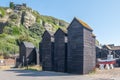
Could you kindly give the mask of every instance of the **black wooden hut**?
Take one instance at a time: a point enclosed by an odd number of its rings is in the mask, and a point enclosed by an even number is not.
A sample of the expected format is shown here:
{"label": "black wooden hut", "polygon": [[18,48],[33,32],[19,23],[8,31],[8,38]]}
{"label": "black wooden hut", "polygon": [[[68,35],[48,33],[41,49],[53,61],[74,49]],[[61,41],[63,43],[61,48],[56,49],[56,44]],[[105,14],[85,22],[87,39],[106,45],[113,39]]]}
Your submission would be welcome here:
{"label": "black wooden hut", "polygon": [[[44,71],[53,71],[54,60],[53,60],[53,57],[54,57],[54,45],[53,44],[55,44],[53,43],[54,42],[54,37],[53,37],[53,34],[47,31],[45,31],[42,37],[41,45],[40,46],[41,48],[40,49],[41,51],[40,51],[40,55],[42,55],[42,68]],[[41,46],[42,46],[42,47]]]}
{"label": "black wooden hut", "polygon": [[66,41],[67,43],[66,39],[67,41],[66,36],[67,36],[66,32],[59,28],[54,35],[54,71],[61,72],[67,72],[67,46]]}
{"label": "black wooden hut", "polygon": [[93,30],[84,22],[76,18],[75,17],[69,26],[68,29],[68,61],[67,65],[68,63],[67,69],[68,67],[68,72],[71,73],[80,74],[84,74],[88,73],[94,69],[95,65],[94,66],[95,60],[91,58],[94,58],[96,56],[95,53],[95,49],[93,49],[93,44],[92,44],[94,40],[93,41],[92,32]]}
{"label": "black wooden hut", "polygon": [[28,64],[28,65],[31,64],[36,64],[36,60],[37,62],[36,57],[36,52],[35,48],[33,44],[29,42],[21,42],[19,49],[20,49],[20,53],[19,57],[20,61],[24,67],[25,66]]}

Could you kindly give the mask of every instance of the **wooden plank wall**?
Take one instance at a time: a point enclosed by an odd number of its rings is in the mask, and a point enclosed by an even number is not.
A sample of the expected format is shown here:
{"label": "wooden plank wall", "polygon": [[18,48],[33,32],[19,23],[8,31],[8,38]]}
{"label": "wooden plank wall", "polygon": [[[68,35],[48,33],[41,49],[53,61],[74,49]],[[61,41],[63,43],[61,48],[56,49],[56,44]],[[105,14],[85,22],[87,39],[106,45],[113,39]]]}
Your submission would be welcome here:
{"label": "wooden plank wall", "polygon": [[53,71],[53,54],[54,54],[53,50],[54,46],[53,48],[53,43],[51,41],[51,36],[46,30],[43,36],[42,43],[43,44],[45,45],[42,45],[42,49],[41,47],[42,53],[42,67],[44,71]]}
{"label": "wooden plank wall", "polygon": [[66,53],[67,55],[66,51],[65,38],[65,33],[60,29],[58,29],[55,34],[54,37],[55,37],[54,48],[54,71],[61,72],[65,72],[66,71],[65,67],[66,69],[66,63],[67,65],[66,60],[66,56],[67,58]]}
{"label": "wooden plank wall", "polygon": [[75,20],[73,20],[71,24],[68,28],[68,63],[67,67],[68,65],[67,71],[68,69],[68,73],[81,74],[83,74],[83,70],[84,66],[83,66],[84,64],[83,57],[84,59],[83,55],[84,57],[83,51],[84,53],[83,48],[84,50],[83,46],[84,48],[83,43],[83,27],[79,24],[80,23]]}

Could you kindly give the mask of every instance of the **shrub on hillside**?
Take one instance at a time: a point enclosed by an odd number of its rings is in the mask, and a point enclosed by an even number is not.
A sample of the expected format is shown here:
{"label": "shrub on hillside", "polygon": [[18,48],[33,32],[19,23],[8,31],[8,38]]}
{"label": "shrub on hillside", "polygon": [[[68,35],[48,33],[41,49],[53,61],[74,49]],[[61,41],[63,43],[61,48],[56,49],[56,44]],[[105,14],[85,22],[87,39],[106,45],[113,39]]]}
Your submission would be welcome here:
{"label": "shrub on hillside", "polygon": [[4,9],[0,7],[0,17],[4,17],[5,15],[5,10]]}
{"label": "shrub on hillside", "polygon": [[18,15],[17,14],[13,14],[8,17],[12,19],[17,19],[18,17]]}
{"label": "shrub on hillside", "polygon": [[43,26],[37,23],[34,24],[29,28],[30,32],[34,33],[38,36],[42,36],[42,35],[45,30]]}

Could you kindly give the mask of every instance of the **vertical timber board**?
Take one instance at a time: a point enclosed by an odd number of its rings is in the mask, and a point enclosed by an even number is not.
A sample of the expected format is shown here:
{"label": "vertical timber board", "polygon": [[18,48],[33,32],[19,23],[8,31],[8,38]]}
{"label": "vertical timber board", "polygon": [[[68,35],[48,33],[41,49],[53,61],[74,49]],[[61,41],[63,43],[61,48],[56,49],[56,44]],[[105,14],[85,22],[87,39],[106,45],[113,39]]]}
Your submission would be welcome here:
{"label": "vertical timber board", "polygon": [[51,40],[51,36],[49,32],[45,31],[44,35],[43,33],[42,46],[42,50],[41,48],[42,52],[42,67],[44,71],[52,71],[53,69],[53,64],[52,57],[53,59],[52,53],[53,55],[52,49],[53,49]]}
{"label": "vertical timber board", "polygon": [[92,36],[92,30],[87,24],[82,21],[77,19],[78,18],[74,18],[72,22],[68,28],[68,71],[69,73],[82,74],[86,74],[90,72],[94,69],[95,65],[95,45],[94,40]]}
{"label": "vertical timber board", "polygon": [[39,44],[39,55],[40,65],[42,65],[42,40]]}
{"label": "vertical timber board", "polygon": [[93,41],[95,41],[92,35],[92,31],[85,29],[84,30],[84,69],[83,67],[84,71],[83,74],[86,74],[92,71],[93,71],[94,67],[95,68],[96,59],[95,56],[96,58],[95,51],[95,42]]}
{"label": "vertical timber board", "polygon": [[[36,48],[27,48],[26,52],[27,50],[26,55],[26,61],[29,61],[28,62],[28,64],[36,64],[37,62],[37,53],[35,49]],[[27,60],[27,59],[28,59],[28,60]]]}
{"label": "vertical timber board", "polygon": [[[27,61],[28,59],[28,63],[32,64],[30,63],[37,63],[35,62],[36,60],[35,55],[36,57],[36,52],[33,50],[35,49],[33,44],[29,42],[21,42],[20,47],[19,45],[20,54],[19,52],[20,56],[19,54],[20,60],[20,61],[23,65],[24,62],[25,67],[27,65]],[[23,60],[23,58],[24,58],[24,59]]]}
{"label": "vertical timber board", "polygon": [[68,66],[67,64],[68,70],[67,68],[68,73],[81,74],[83,74],[83,28],[76,19],[74,19],[68,28]]}
{"label": "vertical timber board", "polygon": [[65,62],[66,59],[66,54],[68,54],[64,51],[66,50],[65,47],[66,49],[65,42],[65,33],[60,29],[58,29],[55,34],[54,37],[55,37],[54,48],[54,70],[58,72],[65,72],[65,69],[66,65],[65,67],[66,61]]}
{"label": "vertical timber board", "polygon": [[[92,42],[93,46],[93,66],[95,69],[97,64],[96,61],[97,63],[96,52],[96,45],[95,44],[96,40],[96,36],[92,36],[93,40]],[[95,59],[95,63],[94,61]]]}
{"label": "vertical timber board", "polygon": [[[19,54],[20,63],[22,63],[23,64],[23,60],[24,60],[25,63],[25,56],[27,56],[25,55],[26,54],[26,47],[24,45],[23,42],[21,42],[20,46],[19,46],[20,53]],[[24,59],[23,59],[24,58]]]}
{"label": "vertical timber board", "polygon": [[28,64],[33,63],[34,60],[33,60],[35,56],[35,53],[34,48],[26,48],[26,60],[25,58],[26,64],[28,60]]}

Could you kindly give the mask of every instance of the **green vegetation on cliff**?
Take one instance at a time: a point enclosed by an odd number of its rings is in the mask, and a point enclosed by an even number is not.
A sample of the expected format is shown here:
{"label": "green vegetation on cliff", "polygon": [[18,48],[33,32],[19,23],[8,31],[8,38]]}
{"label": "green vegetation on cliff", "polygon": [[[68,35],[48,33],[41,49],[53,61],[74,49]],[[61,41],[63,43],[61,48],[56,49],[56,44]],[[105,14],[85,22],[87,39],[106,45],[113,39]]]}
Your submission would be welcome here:
{"label": "green vegetation on cliff", "polygon": [[1,6],[0,8],[0,17],[4,17],[5,15],[5,11]]}
{"label": "green vegetation on cliff", "polygon": [[[0,34],[0,54],[5,54],[3,55],[8,56],[15,53],[19,53],[19,45],[21,41],[25,41],[32,42],[38,49],[39,45],[39,41],[40,42],[42,38],[42,34],[44,33],[45,29],[49,30],[53,32],[54,32],[60,27],[64,29],[66,29],[66,28],[68,24],[68,23],[62,20],[60,20],[56,18],[49,16],[40,15],[37,11],[32,10],[31,8],[27,7],[22,10],[17,10],[17,11],[11,6],[14,4],[9,5],[13,8],[4,8],[0,7],[0,21],[2,20],[6,20],[7,24],[8,25],[4,26],[3,32],[4,33]],[[29,24],[31,25],[28,28],[24,26],[27,24]],[[29,20],[29,18],[31,18],[35,19],[35,22],[34,22],[31,20]],[[26,19],[23,19],[23,14],[21,13],[25,12],[28,14],[24,14],[24,18]],[[34,16],[33,17],[29,17],[29,15],[30,13],[30,16]],[[29,21],[24,21],[26,20],[28,19],[28,20]],[[31,24],[29,23],[33,23],[34,24]],[[22,23],[21,21],[22,19]],[[0,26],[1,28],[1,24]],[[5,16],[7,17],[4,17]],[[6,19],[7,18],[9,19]]]}

